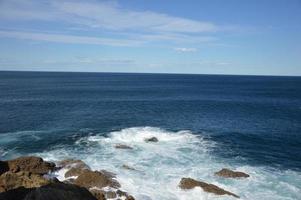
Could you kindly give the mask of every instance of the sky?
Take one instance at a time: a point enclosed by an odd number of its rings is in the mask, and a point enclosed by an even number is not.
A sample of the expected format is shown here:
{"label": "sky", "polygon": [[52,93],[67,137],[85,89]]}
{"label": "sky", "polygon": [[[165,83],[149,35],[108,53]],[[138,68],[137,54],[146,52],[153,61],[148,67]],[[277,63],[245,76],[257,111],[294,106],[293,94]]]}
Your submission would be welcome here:
{"label": "sky", "polygon": [[117,0],[111,1],[93,0],[0,0],[0,70],[37,71],[66,71],[164,73],[215,74],[274,75],[301,75],[301,0],[132,0]]}

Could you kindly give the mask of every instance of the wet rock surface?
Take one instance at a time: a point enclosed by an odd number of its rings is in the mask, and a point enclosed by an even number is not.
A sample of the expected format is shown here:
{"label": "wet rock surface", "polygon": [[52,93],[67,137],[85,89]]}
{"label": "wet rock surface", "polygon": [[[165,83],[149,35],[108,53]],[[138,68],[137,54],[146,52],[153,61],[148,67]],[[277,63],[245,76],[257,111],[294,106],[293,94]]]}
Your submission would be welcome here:
{"label": "wet rock surface", "polygon": [[110,187],[116,188],[120,187],[120,184],[110,176],[109,176],[102,172],[97,171],[83,170],[83,171],[77,178],[73,183],[80,186],[88,188],[88,189],[94,187],[100,188],[107,187],[107,186]]}
{"label": "wet rock surface", "polygon": [[124,144],[116,144],[115,147],[117,149],[134,149],[132,147]]}
{"label": "wet rock surface", "polygon": [[149,137],[151,138],[145,138],[144,141],[147,142],[158,142],[159,141],[158,138],[154,137]]}
{"label": "wet rock surface", "polygon": [[28,157],[19,157],[19,158],[7,161],[6,161],[8,168],[8,170],[13,172],[26,171],[37,174],[45,174],[55,169],[55,164],[53,163],[44,161],[43,159],[39,157],[30,156]]}
{"label": "wet rock surface", "polygon": [[201,187],[204,191],[209,193],[213,193],[217,195],[228,195],[233,196],[237,198],[239,198],[239,196],[231,192],[225,190],[215,185],[206,183],[204,182],[195,180],[191,178],[182,178],[179,184],[179,188],[187,190],[188,189],[192,189],[196,187]]}
{"label": "wet rock surface", "polygon": [[247,174],[246,173],[237,171],[233,171],[229,169],[223,168],[223,169],[217,172],[215,172],[215,175],[226,178],[246,178],[251,176]]}

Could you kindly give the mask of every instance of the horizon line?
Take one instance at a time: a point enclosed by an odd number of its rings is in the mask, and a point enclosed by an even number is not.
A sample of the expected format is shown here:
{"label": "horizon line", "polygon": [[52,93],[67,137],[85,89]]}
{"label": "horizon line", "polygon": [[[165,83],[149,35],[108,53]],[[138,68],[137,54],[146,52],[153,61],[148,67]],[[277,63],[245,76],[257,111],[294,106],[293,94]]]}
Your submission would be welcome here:
{"label": "horizon line", "polygon": [[102,71],[104,72],[96,71],[53,71],[47,70],[43,71],[39,70],[0,70],[0,74],[2,72],[23,72],[46,73],[98,73],[117,74],[153,74],[172,75],[203,75],[222,76],[252,76],[271,77],[301,77],[301,75],[274,75],[256,74],[223,74],[215,73],[217,74],[195,73],[188,73],[168,72],[108,72]]}

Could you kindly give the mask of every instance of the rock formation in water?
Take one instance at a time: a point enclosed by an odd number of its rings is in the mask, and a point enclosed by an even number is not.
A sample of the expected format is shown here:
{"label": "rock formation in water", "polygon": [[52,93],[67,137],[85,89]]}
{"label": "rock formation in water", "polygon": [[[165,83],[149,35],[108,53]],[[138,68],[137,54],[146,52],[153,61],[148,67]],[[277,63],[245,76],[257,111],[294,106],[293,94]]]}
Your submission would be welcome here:
{"label": "rock formation in water", "polygon": [[246,178],[250,176],[250,175],[247,174],[243,172],[228,170],[230,169],[223,168],[223,169],[217,172],[215,172],[215,175],[226,178]]}
{"label": "rock formation in water", "polygon": [[182,178],[179,184],[179,188],[187,190],[188,189],[192,189],[196,187],[201,187],[204,191],[209,193],[213,193],[217,195],[229,195],[233,196],[237,198],[239,198],[239,196],[231,192],[225,190],[215,185],[206,183],[204,182],[195,180],[191,178]]}

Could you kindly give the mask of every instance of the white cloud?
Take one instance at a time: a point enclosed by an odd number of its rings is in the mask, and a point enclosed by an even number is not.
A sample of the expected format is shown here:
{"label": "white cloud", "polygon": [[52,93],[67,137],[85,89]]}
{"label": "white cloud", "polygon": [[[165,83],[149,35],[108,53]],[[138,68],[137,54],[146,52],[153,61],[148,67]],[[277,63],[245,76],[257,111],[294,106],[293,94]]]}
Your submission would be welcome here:
{"label": "white cloud", "polygon": [[212,22],[199,21],[191,19],[173,16],[167,14],[149,11],[137,11],[124,9],[115,2],[78,1],[67,1],[65,0],[57,1],[9,0],[4,0],[0,5],[0,18],[19,20],[37,20],[41,21],[50,20],[61,20],[73,24],[80,24],[88,27],[111,30],[131,30],[140,31],[163,32],[186,33],[190,33],[213,32],[217,31],[221,28]]}
{"label": "white cloud", "polygon": [[[0,0],[0,21],[7,21],[11,20],[11,29],[16,30],[9,33],[6,31],[1,31],[0,36],[13,38],[77,44],[91,44],[121,46],[133,46],[151,42],[164,41],[178,45],[188,45],[207,42],[213,42],[219,39],[211,34],[216,32],[225,30],[227,29],[212,22],[196,20],[175,16],[168,14],[145,10],[139,10],[125,9],[115,1],[104,1],[88,0],[84,1],[72,0],[42,0],[38,1],[34,0]],[[49,32],[54,31],[65,34],[57,34],[30,32],[18,31],[17,26],[14,26],[15,22],[21,22],[26,25],[25,21],[32,22],[41,22],[45,23],[43,30]],[[196,51],[190,48],[180,48],[176,51],[187,52]],[[77,36],[70,34],[65,33],[67,32],[80,32],[82,36]],[[49,26],[46,26],[48,22]]]}
{"label": "white cloud", "polygon": [[79,36],[71,35],[57,34],[39,33],[31,32],[9,31],[1,31],[0,29],[0,37],[12,38],[21,39],[25,39],[38,41],[55,42],[61,43],[78,44],[87,44],[100,45],[121,46],[133,46],[141,44],[141,41],[124,39],[113,39],[109,38],[93,37]]}
{"label": "white cloud", "polygon": [[198,50],[195,48],[188,48],[183,47],[179,48],[174,48],[175,51],[182,52],[195,52]]}

